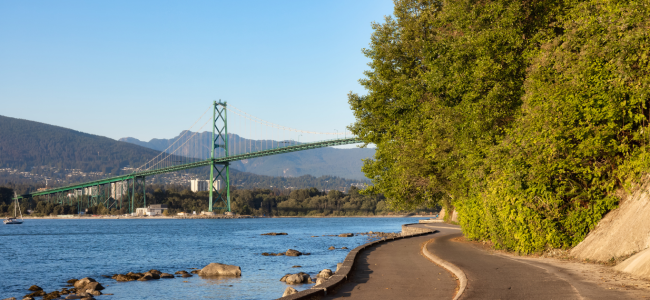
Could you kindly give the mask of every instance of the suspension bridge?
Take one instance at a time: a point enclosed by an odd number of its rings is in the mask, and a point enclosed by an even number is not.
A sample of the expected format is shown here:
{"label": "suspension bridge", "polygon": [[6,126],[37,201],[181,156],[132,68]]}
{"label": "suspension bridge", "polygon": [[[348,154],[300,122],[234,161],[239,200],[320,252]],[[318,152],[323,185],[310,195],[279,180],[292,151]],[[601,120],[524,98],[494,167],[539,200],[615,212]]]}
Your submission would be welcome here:
{"label": "suspension bridge", "polygon": [[[230,212],[230,162],[325,147],[353,144],[362,142],[348,132],[317,132],[294,129],[269,122],[251,115],[224,102],[214,101],[212,105],[186,130],[164,150],[130,173],[112,176],[100,179],[53,188],[16,196],[19,199],[45,197],[49,201],[61,204],[77,205],[77,210],[101,204],[108,208],[121,209],[125,206],[131,214],[139,207],[146,207],[146,178],[152,176],[195,168],[210,166],[209,184],[209,212],[216,210]],[[201,134],[207,125],[212,129],[211,135]],[[300,138],[314,141],[300,143]],[[237,134],[229,133],[229,128],[234,130]],[[213,115],[208,114],[211,109]],[[223,188],[218,187],[223,183]],[[142,189],[142,194],[137,193]],[[194,128],[202,123],[200,127]]]}

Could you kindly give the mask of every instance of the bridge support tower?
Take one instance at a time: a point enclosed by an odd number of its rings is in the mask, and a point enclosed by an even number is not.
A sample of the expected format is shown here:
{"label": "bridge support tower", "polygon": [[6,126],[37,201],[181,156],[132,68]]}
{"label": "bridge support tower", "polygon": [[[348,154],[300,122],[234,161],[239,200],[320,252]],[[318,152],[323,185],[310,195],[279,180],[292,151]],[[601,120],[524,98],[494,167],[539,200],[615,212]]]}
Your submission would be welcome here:
{"label": "bridge support tower", "polygon": [[[209,195],[209,213],[216,209],[222,209],[231,213],[230,196],[230,189],[229,162],[219,163],[215,163],[215,158],[220,157],[229,157],[227,121],[227,111],[226,109],[227,103],[219,101],[213,101],[213,108],[212,145],[210,158],[212,162],[210,166]],[[212,207],[216,203],[223,203],[224,207]]]}

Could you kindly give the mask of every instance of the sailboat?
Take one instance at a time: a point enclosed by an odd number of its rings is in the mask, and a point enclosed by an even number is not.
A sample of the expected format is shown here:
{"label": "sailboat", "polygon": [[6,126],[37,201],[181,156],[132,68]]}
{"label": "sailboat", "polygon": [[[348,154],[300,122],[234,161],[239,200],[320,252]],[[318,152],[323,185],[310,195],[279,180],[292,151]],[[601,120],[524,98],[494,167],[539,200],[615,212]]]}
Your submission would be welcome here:
{"label": "sailboat", "polygon": [[[14,196],[15,201],[14,208],[14,217],[8,217],[2,222],[7,225],[14,224],[22,224],[23,222],[22,211],[21,213],[20,207],[16,193],[14,193],[15,197]],[[18,211],[20,215],[20,220],[17,219],[16,211],[17,212]]]}

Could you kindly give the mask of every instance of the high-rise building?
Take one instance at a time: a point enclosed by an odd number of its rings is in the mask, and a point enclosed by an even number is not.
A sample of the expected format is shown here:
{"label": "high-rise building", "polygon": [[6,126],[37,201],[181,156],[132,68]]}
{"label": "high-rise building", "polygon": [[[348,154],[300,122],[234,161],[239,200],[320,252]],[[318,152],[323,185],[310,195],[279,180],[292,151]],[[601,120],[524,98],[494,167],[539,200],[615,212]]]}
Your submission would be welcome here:
{"label": "high-rise building", "polygon": [[[204,180],[194,179],[190,181],[191,185],[191,191],[194,192],[203,191],[207,191],[209,186],[209,180]],[[216,180],[213,185],[216,190],[220,190],[220,180]]]}

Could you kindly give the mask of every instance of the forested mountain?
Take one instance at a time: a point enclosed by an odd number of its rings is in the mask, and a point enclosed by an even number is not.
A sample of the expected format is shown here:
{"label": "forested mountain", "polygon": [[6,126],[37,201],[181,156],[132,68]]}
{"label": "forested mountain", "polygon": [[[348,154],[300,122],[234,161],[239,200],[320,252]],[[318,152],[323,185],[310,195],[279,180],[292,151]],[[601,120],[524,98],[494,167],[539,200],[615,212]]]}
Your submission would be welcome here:
{"label": "forested mountain", "polygon": [[[362,160],[373,157],[375,150],[371,148],[338,149],[329,147],[250,159],[231,163],[232,168],[242,171],[262,175],[288,177],[296,177],[304,175],[311,175],[317,177],[328,175],[361,180],[368,180],[361,171]],[[153,139],[148,142],[129,137],[120,139],[122,141],[161,151],[165,150],[180,137],[188,137],[194,135],[181,132],[179,136],[169,139]],[[245,144],[249,145],[248,151],[257,151],[264,149],[264,145],[278,145],[279,141],[263,140],[249,140],[234,134],[229,134],[229,140],[237,142],[229,144],[231,153],[235,153],[239,150],[234,148],[238,145]],[[210,145],[211,132],[203,132],[196,134],[204,145]],[[177,144],[183,144],[183,139]]]}
{"label": "forested mountain", "polygon": [[60,169],[78,169],[84,172],[100,172],[118,174],[121,168],[128,166],[139,166],[159,153],[154,150],[100,136],[85,133],[57,126],[15,118],[0,116],[0,168],[13,168],[23,171],[30,171],[32,166],[48,166]]}

